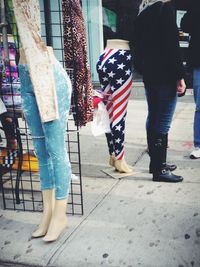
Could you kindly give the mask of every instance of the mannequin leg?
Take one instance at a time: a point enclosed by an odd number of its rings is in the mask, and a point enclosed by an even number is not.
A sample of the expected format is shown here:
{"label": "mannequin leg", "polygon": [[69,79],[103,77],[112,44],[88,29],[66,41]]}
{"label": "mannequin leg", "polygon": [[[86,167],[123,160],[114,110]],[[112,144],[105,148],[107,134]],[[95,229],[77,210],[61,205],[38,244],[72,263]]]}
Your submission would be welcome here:
{"label": "mannequin leg", "polygon": [[[112,126],[112,122],[110,117],[110,131],[112,132],[104,134],[106,135],[107,143],[110,157],[109,160],[109,165],[113,167],[114,167],[115,159],[116,161],[114,150],[114,140],[111,127]],[[106,107],[109,113],[109,110],[112,110],[113,106],[112,108],[113,104],[112,106],[112,101],[109,101],[106,106]]]}
{"label": "mannequin leg", "polygon": [[[61,98],[66,105],[66,112],[63,112],[62,119],[65,118],[65,124],[63,120],[57,120],[41,124],[41,122],[36,122],[32,117],[32,121],[29,121],[29,115],[27,114],[26,118],[32,133],[34,145],[35,151],[39,161],[40,175],[42,193],[43,193],[44,208],[41,221],[39,227],[32,235],[34,237],[44,236],[47,232],[48,241],[53,238],[54,241],[62,232],[66,227],[66,204],[66,198],[68,194],[71,175],[71,168],[67,154],[64,136],[67,116],[69,108],[69,101],[63,97]],[[33,135],[37,130],[37,136]],[[35,117],[36,119],[36,112],[33,113]],[[53,189],[55,187],[55,195]],[[62,222],[58,221],[62,218]],[[51,200],[53,196],[54,200]],[[53,206],[55,201],[55,207]]]}
{"label": "mannequin leg", "polygon": [[47,150],[52,160],[54,177],[55,183],[55,205],[48,230],[43,240],[47,242],[54,241],[57,239],[67,226],[67,215],[66,217],[67,200],[71,178],[71,166],[69,161],[68,154],[66,148],[65,137],[65,133],[69,111],[70,107],[71,93],[71,89],[66,87],[72,85],[67,83],[64,78],[60,64],[55,66],[54,70],[56,86],[59,111],[59,119],[47,123],[43,123],[43,127],[45,136]]}
{"label": "mannequin leg", "polygon": [[132,173],[133,171],[131,167],[131,166],[128,165],[124,158],[121,160],[116,160],[114,164],[116,170],[121,173]]}
{"label": "mannequin leg", "polygon": [[[104,101],[106,105],[108,112],[112,111],[113,106],[112,103],[111,98],[112,92],[108,77],[107,76],[106,72],[107,68],[106,67],[104,68],[102,64],[106,61],[105,60],[108,56],[108,51],[106,50],[103,51],[105,52],[101,54],[97,63],[97,66],[96,66],[99,77],[99,79],[101,86],[102,91],[104,95]],[[114,154],[113,138],[112,133],[106,133],[105,135],[106,137],[109,154],[110,155],[109,160],[109,164],[110,166],[114,166],[115,157]]]}
{"label": "mannequin leg", "polygon": [[[32,236],[37,237],[45,235],[47,231],[50,222],[50,218],[52,214],[53,204],[54,193],[55,183],[53,175],[53,170],[52,161],[48,152],[46,148],[45,138],[40,116],[35,97],[28,74],[24,65],[19,65],[19,69],[21,81],[21,93],[23,101],[23,111],[30,130],[32,135],[35,152],[38,159],[39,165],[39,173],[43,198],[44,205],[43,208],[43,212],[42,216],[41,221],[37,230],[33,232]],[[22,78],[26,75],[26,79]]]}
{"label": "mannequin leg", "polygon": [[[33,236],[40,236],[45,234],[48,228],[47,236],[48,240],[53,237],[53,240],[58,237],[66,226],[66,200],[68,195],[71,176],[71,167],[66,149],[65,138],[65,133],[69,111],[71,98],[71,83],[66,73],[59,62],[55,62],[54,67],[54,71],[59,111],[59,119],[44,123],[41,122],[38,108],[28,71],[26,66],[22,65],[19,65],[20,76],[21,80],[21,89],[23,101],[23,110],[33,138],[35,151],[39,161],[41,185],[44,199],[44,209],[42,219],[38,229],[33,234]],[[52,194],[54,187],[55,189],[55,195],[54,199],[56,199],[55,208],[53,208]],[[63,222],[59,223],[61,217]],[[26,79],[23,79],[25,75]]]}
{"label": "mannequin leg", "polygon": [[120,50],[114,49],[104,50],[97,63],[97,71],[99,75],[99,79],[104,96],[105,101],[110,120],[111,133],[106,134],[107,142],[110,156],[109,161],[109,165],[114,166],[117,171],[127,173],[132,172],[131,168],[127,164],[124,158],[124,140],[125,122],[126,112],[128,101],[130,94],[130,90],[132,83],[131,63],[130,62],[131,56],[130,51]]}
{"label": "mannequin leg", "polygon": [[66,214],[67,204],[67,199],[63,199],[61,200],[56,200],[55,203],[55,208],[54,208],[47,234],[45,236],[43,239],[46,243],[47,242],[55,241],[60,235],[67,226],[67,218]]}
{"label": "mannequin leg", "polygon": [[52,190],[44,190],[42,191],[43,205],[43,211],[41,220],[39,225],[37,229],[32,233],[32,237],[40,237],[44,236],[47,232],[51,219],[54,208],[55,202],[55,192],[52,188]]}
{"label": "mannequin leg", "polygon": [[55,184],[53,170],[52,161],[48,152],[46,148],[44,133],[42,127],[39,116],[39,114],[37,119],[37,113],[33,111],[34,116],[29,116],[30,112],[29,111],[27,115],[27,109],[24,113],[28,124],[31,131],[36,155],[38,159],[39,165],[39,171],[41,186],[43,201],[43,211],[41,220],[37,230],[32,233],[32,237],[40,237],[45,235],[48,229],[54,206],[55,198]]}
{"label": "mannequin leg", "polygon": [[113,167],[115,166],[115,163],[116,159],[114,154],[113,154],[110,156],[109,165]]}
{"label": "mannequin leg", "polygon": [[[132,83],[132,76],[131,71],[126,69],[123,70],[118,68],[113,70],[119,77],[115,77],[110,80],[111,88],[114,88],[112,94],[112,101],[111,99],[113,105],[112,110],[109,114],[111,118],[111,128],[113,139],[114,152],[115,158],[114,164],[115,168],[118,172],[127,173],[131,173],[132,171],[131,167],[127,164],[124,155],[125,128],[125,125],[127,110],[128,101],[130,96]],[[124,63],[122,62],[120,61],[120,63]],[[127,62],[123,62],[125,63],[127,64]],[[127,55],[124,56],[127,57]],[[116,65],[119,66],[119,64]],[[129,67],[129,65],[126,66]],[[121,56],[120,59],[121,60]]]}
{"label": "mannequin leg", "polygon": [[114,163],[116,159],[114,153],[113,138],[111,133],[106,133],[105,136],[106,134],[107,143],[109,151],[110,158],[109,159],[109,165],[113,167],[114,167]]}

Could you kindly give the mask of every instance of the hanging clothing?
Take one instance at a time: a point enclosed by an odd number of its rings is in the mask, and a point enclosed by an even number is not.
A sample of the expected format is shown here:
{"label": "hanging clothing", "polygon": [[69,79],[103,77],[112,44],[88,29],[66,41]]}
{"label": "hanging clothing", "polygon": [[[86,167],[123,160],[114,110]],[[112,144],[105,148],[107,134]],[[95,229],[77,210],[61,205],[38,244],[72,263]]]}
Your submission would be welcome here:
{"label": "hanging clothing", "polygon": [[[20,108],[21,107],[21,103],[20,86],[21,86],[18,74],[17,66],[16,61],[16,52],[17,54],[16,47],[13,37],[8,36],[8,47],[9,63],[10,61],[9,66],[5,66],[5,68],[4,72],[2,76],[1,91],[1,96],[4,103],[6,107],[16,108]],[[0,54],[1,52],[4,60],[5,60],[5,53],[3,45],[4,44],[0,44]]]}
{"label": "hanging clothing", "polygon": [[88,62],[87,53],[87,46],[86,35],[83,16],[81,6],[79,0],[62,0],[63,23],[64,35],[64,48],[65,68],[73,68],[73,96],[75,103],[75,124],[78,126],[84,126],[87,122],[92,121],[93,117],[93,91],[91,79],[91,75]]}
{"label": "hanging clothing", "polygon": [[36,98],[37,103],[41,118],[43,122],[51,121],[59,118],[55,85],[51,59],[49,55],[48,50],[46,46],[43,42],[41,36],[40,19],[40,15],[39,0],[13,0],[14,11],[19,33],[20,38],[25,55],[34,91]]}
{"label": "hanging clothing", "polygon": [[25,117],[32,135],[35,150],[39,163],[39,171],[41,183],[41,190],[51,189],[55,188],[56,199],[64,199],[68,196],[71,177],[71,167],[66,149],[65,140],[65,134],[70,106],[71,96],[71,83],[67,74],[59,62],[56,59],[52,67],[55,79],[59,111],[59,119],[48,122],[42,122],[40,117],[32,84],[29,75],[27,64],[19,64],[19,72],[21,80],[21,91],[23,102],[23,109]]}
{"label": "hanging clothing", "polygon": [[131,93],[132,78],[131,63],[131,54],[130,50],[114,49],[105,49],[101,55],[97,63],[97,71],[99,75],[99,78],[104,97],[107,110],[109,114],[110,124],[111,133],[106,134],[109,151],[110,155],[114,154],[117,160],[123,159],[124,155],[125,124],[125,120],[127,112],[127,108],[129,97]]}

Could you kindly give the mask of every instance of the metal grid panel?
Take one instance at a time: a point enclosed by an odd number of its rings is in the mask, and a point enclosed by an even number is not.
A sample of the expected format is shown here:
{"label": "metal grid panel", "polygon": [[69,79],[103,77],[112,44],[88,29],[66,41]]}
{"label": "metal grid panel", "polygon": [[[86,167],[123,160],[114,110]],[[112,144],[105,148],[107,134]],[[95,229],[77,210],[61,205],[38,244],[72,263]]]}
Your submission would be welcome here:
{"label": "metal grid panel", "polygon": [[[1,139],[0,169],[1,173],[0,178],[0,200],[4,209],[31,211],[42,211],[42,198],[40,188],[40,184],[37,171],[33,171],[37,168],[37,162],[34,154],[34,150],[30,133],[27,125],[19,106],[10,105],[8,114],[13,119],[15,135],[18,141],[16,150],[10,150],[6,149],[6,141],[5,134],[2,128],[0,129]],[[73,177],[71,183],[70,191],[68,201],[68,208],[67,213],[75,215],[83,215],[83,209],[82,181],[81,172],[80,143],[79,134],[79,130],[77,126],[75,126],[73,113],[71,112],[75,110],[72,106],[69,118],[65,139],[69,157],[72,167]],[[63,40],[62,19],[61,0],[56,1],[40,1],[41,7],[41,15],[43,32],[42,36],[45,42],[53,46],[55,55],[64,66]],[[69,75],[73,85],[73,69],[66,69]],[[12,81],[11,81],[9,93],[11,93],[13,99],[14,94]],[[8,10],[10,14],[14,11],[12,10]],[[73,98],[71,103],[74,103]],[[48,4],[48,6],[43,6]]]}

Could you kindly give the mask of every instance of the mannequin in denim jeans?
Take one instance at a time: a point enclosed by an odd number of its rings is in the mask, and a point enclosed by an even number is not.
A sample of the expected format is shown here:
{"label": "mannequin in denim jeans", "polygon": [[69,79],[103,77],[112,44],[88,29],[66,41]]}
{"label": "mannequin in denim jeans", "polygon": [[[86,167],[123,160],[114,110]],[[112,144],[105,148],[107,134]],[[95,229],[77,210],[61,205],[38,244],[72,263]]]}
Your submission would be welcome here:
{"label": "mannequin in denim jeans", "polygon": [[53,49],[46,46],[42,40],[41,34],[40,7],[38,0],[13,0],[14,13],[22,46],[20,53],[19,71],[20,75],[22,102],[24,114],[32,135],[34,146],[39,163],[39,169],[43,202],[43,212],[41,220],[37,230],[33,232],[32,237],[40,237],[44,236],[43,241],[55,241],[67,226],[66,209],[68,195],[71,176],[71,168],[66,150],[64,137],[70,105],[71,95],[71,84],[67,73],[56,59],[53,53]]}
{"label": "mannequin in denim jeans", "polygon": [[69,192],[69,188],[71,176],[71,168],[68,157],[65,144],[64,136],[67,123],[67,119],[70,106],[71,94],[71,84],[66,72],[55,58],[51,46],[48,50],[54,74],[59,112],[59,117],[58,119],[46,122],[42,122],[39,112],[36,99],[26,63],[26,56],[21,48],[20,55],[19,70],[21,82],[22,105],[24,113],[26,119],[32,135],[34,146],[39,163],[39,167],[42,193],[43,197],[43,214],[38,229],[32,233],[32,237],[37,237],[46,236],[42,239],[45,241],[52,241],[56,240],[66,227],[67,223],[66,213],[67,197]]}

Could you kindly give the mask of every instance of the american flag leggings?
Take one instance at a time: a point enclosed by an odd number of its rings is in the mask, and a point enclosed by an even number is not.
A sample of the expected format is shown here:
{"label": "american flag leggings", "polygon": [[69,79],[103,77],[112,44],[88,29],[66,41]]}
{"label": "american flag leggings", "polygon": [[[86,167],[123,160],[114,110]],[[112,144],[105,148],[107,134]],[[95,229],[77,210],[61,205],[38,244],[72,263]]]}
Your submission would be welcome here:
{"label": "american flag leggings", "polygon": [[109,114],[111,132],[106,134],[107,141],[110,155],[114,154],[117,160],[123,159],[124,155],[125,124],[125,117],[126,119],[128,101],[131,93],[132,79],[131,58],[131,54],[129,50],[115,49],[105,49],[102,54],[101,54],[97,63],[97,70],[99,77],[99,79],[104,96],[104,102],[106,105],[107,110]]}

